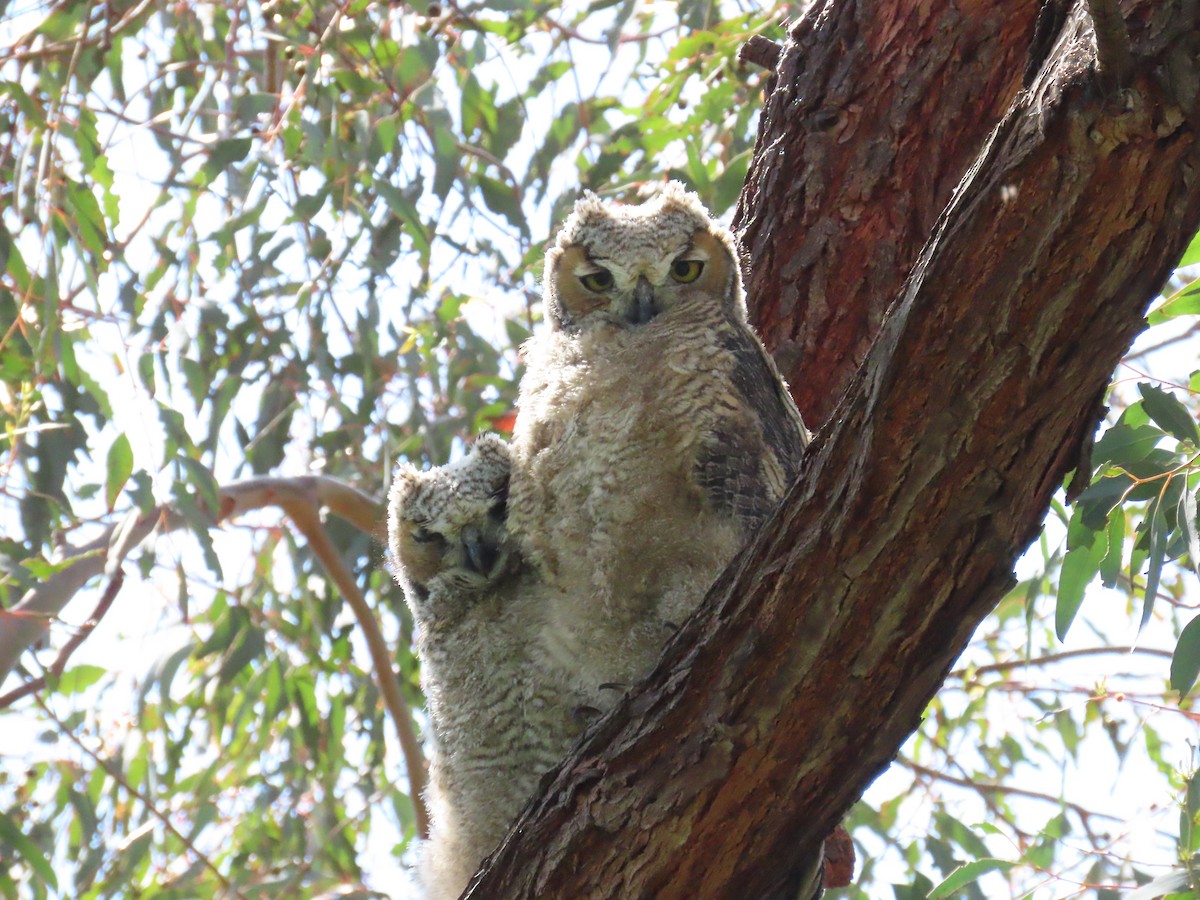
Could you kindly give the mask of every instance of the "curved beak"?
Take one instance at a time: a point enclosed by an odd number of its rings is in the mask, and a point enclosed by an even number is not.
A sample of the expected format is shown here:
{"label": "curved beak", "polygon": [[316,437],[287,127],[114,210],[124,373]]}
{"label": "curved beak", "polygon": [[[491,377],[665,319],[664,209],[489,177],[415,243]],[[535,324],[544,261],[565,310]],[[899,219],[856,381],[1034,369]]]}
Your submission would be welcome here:
{"label": "curved beak", "polygon": [[638,279],[633,291],[634,306],[631,312],[631,321],[635,324],[645,324],[655,317],[658,311],[656,307],[653,287],[643,274]]}
{"label": "curved beak", "polygon": [[488,575],[494,567],[499,557],[499,550],[484,538],[480,529],[476,526],[467,526],[462,533],[462,539],[466,554],[468,565],[475,571],[481,575]]}

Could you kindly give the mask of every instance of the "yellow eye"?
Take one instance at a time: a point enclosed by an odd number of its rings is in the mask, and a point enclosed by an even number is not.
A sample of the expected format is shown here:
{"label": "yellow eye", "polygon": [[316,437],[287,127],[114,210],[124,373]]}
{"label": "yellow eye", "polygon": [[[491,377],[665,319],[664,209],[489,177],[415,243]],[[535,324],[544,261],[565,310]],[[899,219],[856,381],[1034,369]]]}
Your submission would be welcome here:
{"label": "yellow eye", "polygon": [[704,262],[697,260],[678,259],[672,264],[671,271],[672,278],[676,281],[682,283],[690,283],[695,281],[700,275],[704,267]]}
{"label": "yellow eye", "polygon": [[603,269],[599,269],[592,273],[579,276],[581,282],[586,289],[593,292],[602,292],[607,290],[613,286],[613,277],[611,273]]}

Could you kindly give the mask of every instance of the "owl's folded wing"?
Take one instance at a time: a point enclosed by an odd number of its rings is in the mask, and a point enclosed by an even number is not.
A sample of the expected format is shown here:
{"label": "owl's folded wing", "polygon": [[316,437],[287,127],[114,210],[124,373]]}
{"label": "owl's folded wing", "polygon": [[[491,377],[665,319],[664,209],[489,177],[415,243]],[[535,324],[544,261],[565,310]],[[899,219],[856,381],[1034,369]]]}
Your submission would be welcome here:
{"label": "owl's folded wing", "polygon": [[757,338],[743,325],[731,323],[722,338],[722,346],[735,358],[730,380],[735,397],[704,437],[696,466],[697,481],[715,508],[736,517],[749,533],[768,516],[795,478],[809,435],[779,372]]}

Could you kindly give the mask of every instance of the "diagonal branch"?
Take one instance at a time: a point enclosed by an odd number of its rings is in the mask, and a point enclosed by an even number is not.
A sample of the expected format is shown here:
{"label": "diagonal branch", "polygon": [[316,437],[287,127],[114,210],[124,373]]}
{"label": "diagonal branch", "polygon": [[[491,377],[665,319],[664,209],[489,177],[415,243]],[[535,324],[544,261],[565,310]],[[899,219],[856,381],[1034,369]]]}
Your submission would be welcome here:
{"label": "diagonal branch", "polygon": [[110,579],[90,617],[63,646],[58,655],[45,674],[29,680],[19,687],[0,696],[0,709],[5,709],[21,698],[38,692],[45,688],[49,680],[60,678],[71,655],[88,637],[110,609],[123,583],[124,577],[122,570],[118,569]]}
{"label": "diagonal branch", "polygon": [[[1114,111],[1095,88],[1090,33],[1077,9],[1039,75],[1006,115],[945,211],[861,367],[807,453],[800,476],[776,514],[671,643],[655,673],[591,730],[526,811],[468,894],[493,900],[522,897],[779,898],[794,888],[795,870],[895,756],[978,624],[1013,583],[1012,564],[1038,532],[1052,497],[1097,424],[1093,400],[1144,323],[1144,311],[1200,225],[1200,145],[1188,123],[1198,104],[1193,77],[1200,27],[1186,0],[1152,0],[1135,9],[1142,38],[1123,109]],[[765,183],[779,185],[800,174],[772,155]]]}

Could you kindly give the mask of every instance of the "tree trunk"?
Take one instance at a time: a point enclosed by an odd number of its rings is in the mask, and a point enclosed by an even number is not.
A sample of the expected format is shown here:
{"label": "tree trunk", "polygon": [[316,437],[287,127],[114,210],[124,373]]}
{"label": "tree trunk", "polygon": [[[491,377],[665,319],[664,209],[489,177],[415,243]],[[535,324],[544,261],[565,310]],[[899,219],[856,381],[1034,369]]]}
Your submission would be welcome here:
{"label": "tree trunk", "polygon": [[[1011,91],[1015,53],[995,50],[1001,31],[980,37],[969,65],[959,58],[919,103],[879,98],[897,117],[887,177],[873,180],[856,171],[822,180],[769,138],[775,128],[812,147],[823,101],[789,107],[784,83],[771,95],[742,213],[761,312],[781,339],[803,349],[802,370],[789,373],[800,397],[814,383],[810,413],[836,397],[847,365],[856,370],[808,452],[799,480],[758,538],[715,585],[702,610],[681,630],[650,679],[593,728],[524,814],[468,896],[479,898],[769,898],[785,896],[795,870],[894,757],[975,628],[1012,583],[1012,564],[1039,530],[1051,497],[1093,433],[1110,373],[1144,323],[1143,312],[1200,224],[1199,150],[1195,139],[1200,33],[1196,0],[1142,0],[1121,6],[1134,43],[1131,67],[1107,56],[1101,89],[1090,26],[1082,4],[1071,10],[1045,63],[1017,97],[942,214],[860,367],[855,356],[907,263],[903,261],[972,141],[925,134],[926,127],[970,130],[989,105],[979,93]],[[907,43],[896,29],[920,29],[905,71],[926,72],[917,56],[950,16],[948,0],[929,0],[911,22],[849,1],[797,29],[816,53],[843,53],[872,28],[881,27],[893,43],[862,40],[863,51],[830,73],[826,96],[865,97],[880,90],[880,49]],[[839,153],[870,168],[884,113],[860,114]],[[821,222],[828,222],[811,259],[800,252]],[[1029,3],[1008,3],[1003,12],[1027,23]],[[790,50],[780,66],[785,83],[798,66]],[[954,116],[939,113],[943,97],[958,105]],[[815,196],[829,214],[808,211]]]}
{"label": "tree trunk", "polygon": [[903,0],[830,0],[799,23],[785,49],[761,117],[758,147],[733,223],[751,265],[747,285],[751,317],[779,365],[810,428],[822,425],[859,367],[885,316],[953,191],[1017,93],[1031,52],[1044,53],[1045,32],[1053,28],[1052,6],[1040,19],[1038,0],[962,3]]}

